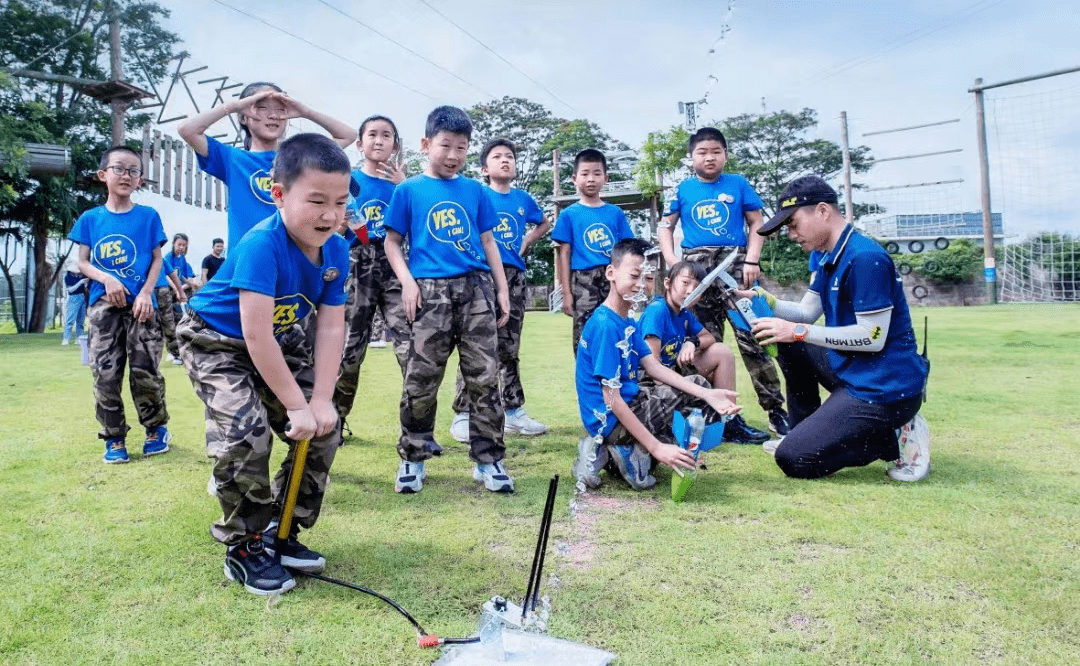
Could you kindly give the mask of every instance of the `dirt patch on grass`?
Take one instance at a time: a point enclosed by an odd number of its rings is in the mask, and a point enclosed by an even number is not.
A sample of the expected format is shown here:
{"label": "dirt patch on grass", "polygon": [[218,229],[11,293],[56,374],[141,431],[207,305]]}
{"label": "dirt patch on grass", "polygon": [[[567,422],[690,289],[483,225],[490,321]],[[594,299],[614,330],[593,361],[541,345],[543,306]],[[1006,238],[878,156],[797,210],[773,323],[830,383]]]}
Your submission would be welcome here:
{"label": "dirt patch on grass", "polygon": [[595,525],[606,516],[630,512],[653,511],[659,509],[659,502],[656,497],[626,498],[587,494],[580,494],[570,503],[571,523],[567,540],[556,541],[555,550],[563,559],[566,565],[576,569],[588,569],[591,565],[596,548],[594,536]]}

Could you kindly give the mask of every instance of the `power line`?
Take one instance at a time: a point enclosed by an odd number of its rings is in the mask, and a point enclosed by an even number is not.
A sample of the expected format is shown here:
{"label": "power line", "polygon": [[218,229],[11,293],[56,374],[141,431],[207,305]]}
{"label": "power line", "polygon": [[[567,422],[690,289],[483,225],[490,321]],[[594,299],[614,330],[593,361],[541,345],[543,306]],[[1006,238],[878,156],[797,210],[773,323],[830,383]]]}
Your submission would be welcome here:
{"label": "power line", "polygon": [[430,100],[434,98],[401,82],[384,75],[361,64],[345,56],[339,54],[291,32],[244,11],[221,0],[213,0],[218,4],[226,7],[307,44],[319,50],[334,56],[389,82],[395,84]]}
{"label": "power line", "polygon": [[407,52],[444,72],[488,97],[494,99],[495,96],[472,83],[464,79],[452,71],[431,60],[355,17],[336,7],[325,0],[315,0],[342,15],[399,47]]}
{"label": "power line", "polygon": [[563,100],[541,83],[530,76],[465,29],[433,6],[426,0],[419,0],[423,4],[480,45],[544,91],[554,99],[576,113],[577,111],[573,106]]}

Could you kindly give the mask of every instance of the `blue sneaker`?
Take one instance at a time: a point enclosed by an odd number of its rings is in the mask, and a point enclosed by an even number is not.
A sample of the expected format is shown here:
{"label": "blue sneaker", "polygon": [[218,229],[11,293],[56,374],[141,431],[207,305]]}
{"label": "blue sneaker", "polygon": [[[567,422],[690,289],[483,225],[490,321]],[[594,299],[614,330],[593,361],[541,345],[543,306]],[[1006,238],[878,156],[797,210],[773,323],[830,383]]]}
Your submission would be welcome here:
{"label": "blue sneaker", "polygon": [[169,443],[171,440],[171,434],[164,425],[153,428],[146,429],[146,439],[143,446],[143,456],[150,456],[164,453],[169,450]]}
{"label": "blue sneaker", "polygon": [[125,438],[120,437],[106,440],[105,447],[106,448],[103,460],[106,464],[125,463],[130,461],[126,448]]}
{"label": "blue sneaker", "polygon": [[609,448],[611,459],[621,476],[636,490],[644,490],[652,487],[656,484],[656,480],[649,472],[653,461],[651,457],[643,447],[632,445],[614,445]]}

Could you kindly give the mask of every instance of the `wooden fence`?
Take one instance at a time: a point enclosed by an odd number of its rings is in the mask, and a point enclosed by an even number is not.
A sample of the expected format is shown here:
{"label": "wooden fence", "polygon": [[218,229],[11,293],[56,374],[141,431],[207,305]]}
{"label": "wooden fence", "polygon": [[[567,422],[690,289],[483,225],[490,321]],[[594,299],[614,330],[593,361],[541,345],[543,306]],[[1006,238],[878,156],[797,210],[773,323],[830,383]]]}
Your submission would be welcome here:
{"label": "wooden fence", "polygon": [[224,212],[228,207],[228,190],[220,180],[201,170],[194,152],[183,140],[177,139],[146,126],[143,131],[143,162],[146,166],[146,179],[152,192],[197,207]]}

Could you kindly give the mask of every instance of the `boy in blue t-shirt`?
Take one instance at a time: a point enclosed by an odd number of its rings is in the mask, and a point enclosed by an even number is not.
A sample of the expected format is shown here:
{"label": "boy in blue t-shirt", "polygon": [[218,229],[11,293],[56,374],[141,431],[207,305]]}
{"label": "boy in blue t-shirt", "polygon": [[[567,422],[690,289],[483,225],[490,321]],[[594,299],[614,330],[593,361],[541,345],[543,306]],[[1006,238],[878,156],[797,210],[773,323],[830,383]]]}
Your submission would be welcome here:
{"label": "boy in blue t-shirt", "polygon": [[[647,307],[640,320],[640,330],[652,352],[665,366],[683,374],[702,374],[714,387],[735,390],[734,354],[724,345],[718,344],[710,332],[704,328],[691,311],[682,309],[682,304],[705,276],[700,264],[682,261],[672,266],[664,280],[664,294],[655,298]],[[760,444],[770,439],[770,434],[747,425],[738,413],[724,426],[724,441],[749,444]]]}
{"label": "boy in blue t-shirt", "polygon": [[[532,436],[544,434],[547,430],[546,425],[530,417],[524,407],[525,397],[519,371],[519,353],[526,306],[525,256],[532,245],[546,234],[551,224],[530,194],[510,185],[516,177],[516,147],[510,140],[498,138],[488,142],[480,152],[481,174],[490,182],[485,191],[498,215],[499,224],[491,231],[499,248],[509,292],[510,316],[508,323],[498,330],[498,350],[502,405],[505,413],[504,432]],[[460,442],[469,442],[469,405],[462,375],[458,372],[453,409],[455,413],[450,429],[451,435]]]}
{"label": "boy in blue t-shirt", "polygon": [[[614,245],[611,261],[605,272],[610,285],[609,294],[586,324],[580,340],[575,369],[575,379],[580,413],[587,435],[580,440],[578,458],[572,469],[580,489],[599,487],[599,472],[609,465],[635,489],[647,489],[657,482],[650,472],[655,461],[674,468],[694,469],[696,461],[689,452],[672,443],[671,426],[674,412],[698,407],[703,410],[707,421],[716,421],[719,414],[735,414],[740,408],[732,402],[734,392],[713,387],[700,375],[685,377],[665,366],[653,354],[629,314],[632,304],[644,288],[645,253],[650,244],[640,239],[625,239]],[[651,386],[640,386],[643,370],[658,383]]]}
{"label": "boy in blue t-shirt", "polygon": [[161,247],[167,242],[160,216],[153,208],[134,204],[130,196],[142,183],[142,163],[140,154],[125,146],[114,146],[103,154],[97,176],[108,188],[106,204],[82,213],[68,237],[79,245],[80,272],[90,279],[88,316],[89,324],[89,360],[93,372],[97,419],[101,426],[99,437],[105,441],[104,462],[125,463],[129,461],[126,445],[127,426],[121,392],[126,360],[132,398],[146,435],[142,453],[147,456],[167,452],[171,436],[166,427],[169,418],[165,404],[165,382],[158,369],[163,344],[161,325],[155,309],[154,287],[160,275],[162,262]]}
{"label": "boy in blue t-shirt", "polygon": [[[331,465],[341,440],[340,421],[332,400],[344,339],[345,278],[348,270],[348,244],[338,233],[348,198],[349,160],[331,139],[317,134],[299,134],[281,143],[274,162],[271,192],[279,212],[252,228],[229,254],[221,269],[190,301],[191,310],[178,325],[179,350],[197,395],[205,403],[207,454],[215,460],[211,488],[224,513],[211,527],[212,537],[227,545],[224,571],[230,580],[242,582],[248,591],[264,596],[290,590],[296,582],[283,567],[310,572],[322,571],[326,559],[298,541],[299,528],[311,529],[319,514]],[[294,445],[305,438],[310,442],[290,535],[283,543],[273,535],[293,463]],[[274,432],[291,446],[272,485],[268,474]],[[317,311],[311,347],[300,323]]]}
{"label": "boy in blue t-shirt", "polygon": [[[754,284],[760,273],[759,260],[764,240],[755,231],[761,227],[763,202],[746,179],[739,175],[724,173],[727,157],[727,144],[722,132],[706,126],[693,134],[689,141],[689,151],[695,175],[681,182],[658,229],[658,241],[669,266],[677,262],[674,245],[674,226],[681,223],[683,260],[699,263],[708,273],[734,252],[736,259],[730,270],[731,275],[747,288]],[[760,405],[768,416],[769,428],[781,437],[789,430],[777,369],[771,359],[749,332],[733,327],[738,348],[749,373]],[[708,290],[693,308],[695,315],[717,340],[722,342],[727,309],[718,286]]]}
{"label": "boy in blue t-shirt", "polygon": [[[472,475],[492,492],[513,492],[513,479],[504,471],[503,414],[499,395],[497,332],[509,319],[508,291],[502,261],[492,232],[500,221],[481,184],[457,174],[464,165],[473,126],[464,110],[442,105],[429,114],[421,147],[429,162],[423,174],[411,177],[395,189],[386,218],[386,255],[402,286],[402,301],[412,328],[401,402],[401,433],[397,449],[401,458],[394,490],[401,493],[420,492],[425,475],[424,462],[443,451],[433,438],[438,391],[451,351],[459,349],[460,366],[471,407],[469,425],[470,457],[476,464]],[[401,250],[404,237],[410,242],[407,262]]]}
{"label": "boy in blue t-shirt", "polygon": [[580,197],[579,202],[567,207],[559,216],[552,234],[552,240],[558,243],[556,265],[557,279],[562,286],[564,312],[573,317],[573,350],[577,353],[579,340],[585,323],[607,295],[609,287],[605,273],[614,245],[620,240],[634,237],[622,210],[616,206],[603,202],[598,193],[608,181],[606,158],[599,150],[586,149],[575,155],[573,180]]}
{"label": "boy in blue t-shirt", "polygon": [[174,235],[172,250],[164,254],[161,275],[166,278],[166,284],[162,286],[159,278],[159,285],[155,291],[158,302],[158,312],[161,319],[163,335],[169,359],[176,365],[182,365],[179,355],[175,332],[177,323],[181,317],[179,305],[187,303],[190,295],[198,288],[199,284],[194,278],[194,272],[185,257],[189,241],[187,234],[178,233]]}

